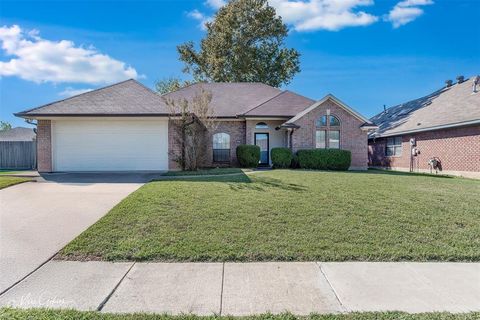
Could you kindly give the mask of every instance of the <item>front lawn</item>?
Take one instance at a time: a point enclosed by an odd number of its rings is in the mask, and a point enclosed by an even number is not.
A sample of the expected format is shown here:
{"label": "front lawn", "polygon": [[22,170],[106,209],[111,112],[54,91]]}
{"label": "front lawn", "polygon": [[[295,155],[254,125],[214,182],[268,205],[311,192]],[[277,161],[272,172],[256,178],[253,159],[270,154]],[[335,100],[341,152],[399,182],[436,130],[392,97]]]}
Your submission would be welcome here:
{"label": "front lawn", "polygon": [[169,171],[163,174],[163,176],[187,176],[194,175],[192,176],[203,175],[213,175],[234,174],[240,174],[244,172],[250,171],[252,171],[248,169],[232,168],[213,168],[209,169],[202,169],[195,171]]}
{"label": "front lawn", "polygon": [[75,259],[174,261],[340,261],[350,260],[373,261],[480,261],[480,212],[479,207],[480,181],[467,179],[390,173],[380,171],[358,172],[335,172],[276,170],[245,175],[189,178],[153,182],[145,185],[122,201],[105,216],[64,248],[58,258]]}
{"label": "front lawn", "polygon": [[218,316],[206,316],[184,315],[173,316],[164,314],[117,314],[92,311],[57,310],[49,309],[22,309],[0,308],[0,318],[15,320],[26,319],[44,319],[67,320],[75,320],[79,319],[86,320],[400,320],[472,320],[480,318],[480,313],[476,312],[462,314],[440,313],[429,313],[411,314],[400,312],[372,312],[358,313],[336,314],[313,314],[309,316],[295,316],[291,314],[283,314],[277,315],[267,314],[244,317]]}
{"label": "front lawn", "polygon": [[31,180],[32,179],[19,177],[5,176],[0,176],[0,189],[3,189],[8,187],[11,186]]}

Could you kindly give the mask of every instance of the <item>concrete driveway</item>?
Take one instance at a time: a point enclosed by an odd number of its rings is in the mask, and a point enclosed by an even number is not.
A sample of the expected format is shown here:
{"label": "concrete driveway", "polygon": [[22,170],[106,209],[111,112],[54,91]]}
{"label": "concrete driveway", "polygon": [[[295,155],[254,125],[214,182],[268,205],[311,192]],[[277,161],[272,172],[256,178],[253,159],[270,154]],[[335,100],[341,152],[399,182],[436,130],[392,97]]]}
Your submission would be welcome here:
{"label": "concrete driveway", "polygon": [[122,199],[159,174],[144,173],[112,174],[51,174],[38,178],[38,182],[26,183],[0,190],[0,293],[16,283],[54,255],[65,245],[105,214]]}

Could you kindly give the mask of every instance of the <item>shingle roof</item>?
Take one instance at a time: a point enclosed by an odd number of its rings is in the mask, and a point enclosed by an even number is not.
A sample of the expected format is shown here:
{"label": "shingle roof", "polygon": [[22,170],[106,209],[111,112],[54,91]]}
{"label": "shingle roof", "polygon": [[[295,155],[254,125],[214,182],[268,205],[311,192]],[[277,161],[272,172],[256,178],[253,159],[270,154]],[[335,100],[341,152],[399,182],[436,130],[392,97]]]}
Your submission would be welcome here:
{"label": "shingle roof", "polygon": [[0,141],[31,141],[35,139],[36,135],[33,129],[31,128],[20,127],[16,127],[8,130],[2,131],[0,131]]}
{"label": "shingle roof", "polygon": [[271,116],[292,117],[312,105],[316,101],[297,94],[290,91],[284,91],[279,93],[270,99],[261,104],[245,113],[245,116],[249,117],[256,116]]}
{"label": "shingle roof", "polygon": [[168,114],[169,110],[161,96],[141,84],[135,80],[131,79],[116,84],[91,91],[32,109],[15,114],[24,117],[32,116],[75,115],[91,115],[95,116],[108,115],[145,115]]}
{"label": "shingle roof", "polygon": [[378,130],[370,136],[389,136],[411,132],[427,130],[451,126],[463,125],[471,122],[480,121],[480,93],[472,93],[472,80],[465,80],[463,83],[457,84],[447,88],[443,88],[427,96],[388,108],[387,112],[383,112],[369,119],[379,126]]}
{"label": "shingle roof", "polygon": [[212,97],[211,106],[214,110],[217,117],[235,117],[243,114],[248,111],[269,100],[282,92],[281,90],[262,83],[197,83],[162,96],[166,98],[175,100],[184,98],[188,100],[192,99],[199,90],[203,89],[212,93]]}

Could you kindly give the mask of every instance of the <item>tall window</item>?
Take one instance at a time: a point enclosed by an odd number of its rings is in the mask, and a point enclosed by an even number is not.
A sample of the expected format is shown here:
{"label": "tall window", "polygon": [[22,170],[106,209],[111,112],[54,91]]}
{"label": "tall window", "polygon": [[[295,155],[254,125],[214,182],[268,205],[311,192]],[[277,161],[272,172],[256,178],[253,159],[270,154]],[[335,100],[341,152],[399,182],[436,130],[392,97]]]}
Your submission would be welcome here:
{"label": "tall window", "polygon": [[402,137],[393,137],[391,138],[387,138],[386,155],[387,156],[401,156],[402,150]]}
{"label": "tall window", "polygon": [[213,135],[213,161],[216,162],[229,162],[230,160],[230,135],[226,133],[217,133]]}
{"label": "tall window", "polygon": [[340,149],[340,122],[338,118],[332,115],[324,115],[316,121],[316,125],[317,129],[315,139],[316,137],[316,148],[325,148]]}

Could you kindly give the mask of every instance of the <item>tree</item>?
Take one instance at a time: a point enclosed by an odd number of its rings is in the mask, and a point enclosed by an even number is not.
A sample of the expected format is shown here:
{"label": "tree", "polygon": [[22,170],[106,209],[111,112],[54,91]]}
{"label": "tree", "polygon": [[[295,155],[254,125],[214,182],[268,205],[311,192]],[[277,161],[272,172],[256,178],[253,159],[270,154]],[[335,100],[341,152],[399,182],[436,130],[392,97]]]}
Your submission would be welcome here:
{"label": "tree", "polygon": [[177,78],[169,77],[171,78],[165,78],[161,80],[158,80],[155,84],[155,89],[158,93],[162,95],[171,92],[175,91],[191,84],[191,82],[189,81],[183,81]]}
{"label": "tree", "polygon": [[2,121],[0,121],[0,131],[3,131],[10,130],[12,127],[10,123]]}
{"label": "tree", "polygon": [[172,151],[172,155],[174,159],[179,165],[182,170],[188,170],[195,171],[206,161],[206,150],[208,133],[214,130],[217,124],[213,110],[210,104],[212,97],[212,93],[200,88],[191,100],[183,99],[176,100],[163,98],[169,108],[169,118],[175,131],[173,135],[173,143],[180,147],[180,152]]}
{"label": "tree", "polygon": [[201,40],[199,52],[195,50],[193,42],[188,42],[178,46],[179,58],[185,65],[183,71],[192,75],[196,81],[233,82],[261,82],[277,87],[290,82],[296,73],[300,72],[299,63],[299,53],[294,49],[285,47],[284,40],[288,34],[288,28],[276,14],[275,9],[267,4],[267,0],[232,0],[218,11],[212,22],[206,23],[207,35]]}

